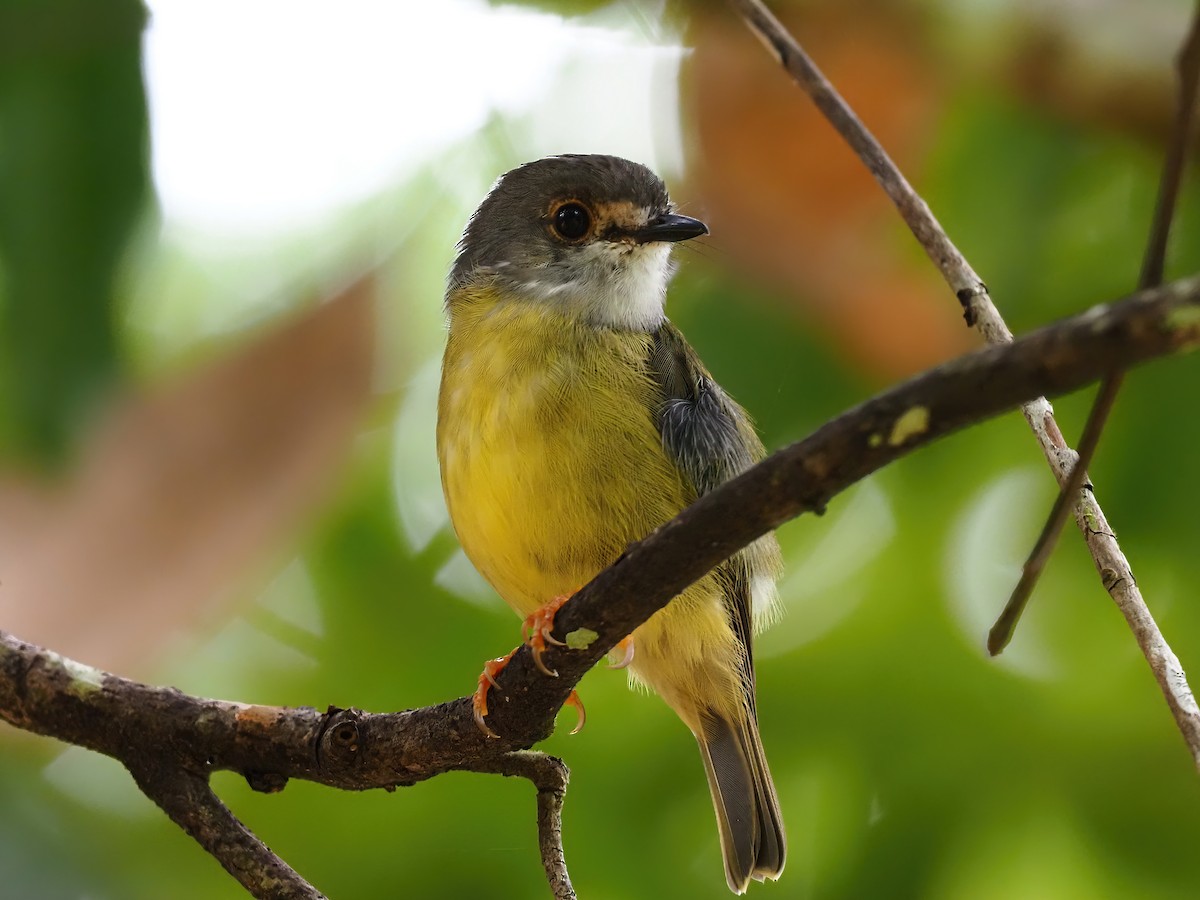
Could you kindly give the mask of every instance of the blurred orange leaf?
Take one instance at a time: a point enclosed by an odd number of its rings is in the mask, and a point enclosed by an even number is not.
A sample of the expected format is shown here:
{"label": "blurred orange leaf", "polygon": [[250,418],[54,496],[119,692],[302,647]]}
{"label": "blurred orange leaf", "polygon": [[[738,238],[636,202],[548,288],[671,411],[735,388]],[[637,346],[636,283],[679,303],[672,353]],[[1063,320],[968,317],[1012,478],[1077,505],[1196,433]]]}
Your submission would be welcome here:
{"label": "blurred orange leaf", "polygon": [[[974,344],[934,268],[904,246],[905,228],[872,175],[768,53],[723,8],[695,16],[690,37],[696,46],[687,69],[687,91],[701,145],[696,185],[715,235],[743,270],[793,296],[855,365],[885,381],[905,376],[965,350]],[[944,91],[902,17],[856,15],[853,6],[784,7],[779,13],[909,177],[915,179],[941,109]]]}
{"label": "blurred orange leaf", "polygon": [[238,583],[280,551],[331,488],[351,446],[370,393],[374,334],[372,283],[368,277],[320,305],[212,361],[120,401],[82,449],[78,466],[59,484],[48,486],[8,472],[0,479],[0,627],[94,665],[129,673],[165,654],[175,637],[200,624],[212,623]]}

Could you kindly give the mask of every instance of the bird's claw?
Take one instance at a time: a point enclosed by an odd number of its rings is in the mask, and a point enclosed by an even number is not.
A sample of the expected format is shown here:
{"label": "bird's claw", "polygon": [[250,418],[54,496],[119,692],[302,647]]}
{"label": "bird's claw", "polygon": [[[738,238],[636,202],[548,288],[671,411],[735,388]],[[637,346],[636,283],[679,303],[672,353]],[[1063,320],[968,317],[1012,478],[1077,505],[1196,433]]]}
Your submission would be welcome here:
{"label": "bird's claw", "polygon": [[582,730],[586,722],[586,712],[583,704],[576,691],[572,690],[565,703],[572,706],[576,709],[578,716],[578,720],[576,724],[569,733],[573,735]]}
{"label": "bird's claw", "polygon": [[563,595],[555,598],[538,609],[524,620],[523,627],[526,642],[531,650],[535,666],[544,674],[550,677],[557,677],[558,673],[546,666],[542,660],[547,644],[565,648],[566,643],[555,638],[552,633],[556,614],[571,596]]}
{"label": "bird's claw", "polygon": [[608,668],[613,669],[623,669],[629,666],[634,659],[635,651],[635,644],[632,636],[628,636],[618,643],[614,648],[614,652],[618,651],[622,651],[622,657],[616,662],[610,662]]}
{"label": "bird's claw", "polygon": [[494,676],[499,674],[511,659],[516,649],[505,656],[486,662],[478,681],[478,686],[472,697],[473,717],[480,730],[487,736],[493,738],[499,737],[486,723],[485,719],[488,714],[487,696],[490,689],[498,686]]}
{"label": "bird's claw", "polygon": [[[553,636],[554,616],[571,595],[564,595],[554,599],[537,610],[523,621],[523,633],[525,643],[530,647],[535,667],[548,677],[557,677],[558,673],[546,666],[542,659],[547,645],[565,647],[569,645]],[[485,723],[488,712],[488,691],[497,686],[496,676],[508,665],[516,649],[505,656],[487,661],[478,680],[478,686],[472,697],[473,717],[476,724],[485,735],[492,738],[500,737]],[[579,719],[571,734],[579,733],[586,721],[586,711],[577,693],[572,691],[566,702],[577,710]],[[632,658],[632,638],[627,638],[620,646],[625,647],[625,658],[616,668],[626,666]]]}

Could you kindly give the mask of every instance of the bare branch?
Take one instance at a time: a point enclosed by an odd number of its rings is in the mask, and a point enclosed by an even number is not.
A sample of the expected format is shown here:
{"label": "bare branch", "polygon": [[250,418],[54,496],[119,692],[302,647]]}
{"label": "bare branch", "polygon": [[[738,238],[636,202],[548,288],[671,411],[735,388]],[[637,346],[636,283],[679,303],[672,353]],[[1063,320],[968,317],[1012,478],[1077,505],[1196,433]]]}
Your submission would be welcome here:
{"label": "bare branch", "polygon": [[1193,135],[1198,92],[1200,88],[1200,2],[1198,2],[1188,34],[1184,40],[1176,60],[1179,89],[1176,117],[1168,144],[1150,236],[1138,284],[1142,288],[1152,287],[1163,282],[1167,246],[1183,175],[1184,167]]}
{"label": "bare branch", "polygon": [[[1198,1],[1191,27],[1178,55],[1179,95],[1175,122],[1168,143],[1155,210],[1138,284],[1140,290],[1162,283],[1167,247],[1192,132],[1197,90],[1200,85],[1200,5]],[[1042,571],[1052,553],[1065,520],[1069,503],[1083,487],[1100,437],[1123,382],[1123,372],[1113,372],[1103,380],[1089,413],[1080,442],[1078,458],[1068,479],[1062,486],[1041,533],[1024,566],[1021,578],[989,634],[988,649],[995,656],[1009,641]]]}
{"label": "bare branch", "polygon": [[555,900],[576,900],[576,894],[569,878],[562,842],[562,808],[569,779],[569,770],[559,758],[533,751],[516,751],[471,767],[475,771],[527,778],[537,789],[537,819],[541,859]]}
{"label": "bare branch", "polygon": [[1052,553],[1066,521],[1067,512],[1077,500],[1080,491],[1084,489],[1089,467],[1108,417],[1124,379],[1123,372],[1110,373],[1101,383],[1084,428],[1077,457],[1066,480],[1062,485],[1041,532],[1022,569],[1022,574],[1001,613],[989,631],[986,647],[991,655],[997,655],[1008,645],[1039,578]]}
{"label": "bare branch", "polygon": [[1111,370],[1200,346],[1200,279],[1199,275],[1093,309],[1030,334],[1013,343],[982,348],[904,382],[832,420],[804,440],[782,450],[707,495],[638,543],[579,592],[557,615],[555,634],[561,638],[574,632],[573,651],[551,646],[544,661],[560,675],[549,679],[537,672],[526,647],[518,651],[497,679],[489,722],[501,739],[490,739],[475,726],[468,697],[421,709],[374,715],[351,709],[288,709],[192,698],[173,689],[148,686],[77,664],[6,635],[0,642],[0,717],[18,727],[84,746],[123,760],[152,749],[171,753],[180,769],[197,772],[225,769],[255,776],[260,788],[266,775],[296,777],[350,790],[406,785],[528,747],[550,734],[555,714],[581,676],[618,642],[691,583],[748,543],[805,511],[820,510],[833,496],[885,465],[942,436],[1011,409],[1031,395],[1070,392]]}
{"label": "bare branch", "polygon": [[562,807],[565,794],[563,790],[539,790],[537,795],[538,805],[538,815],[539,843],[542,860],[552,892],[556,900],[575,900],[576,896],[568,874],[562,844]]}
{"label": "bare branch", "polygon": [[[259,890],[246,871],[263,866],[262,878],[290,897],[319,896],[249,833],[209,791],[206,778],[215,770],[239,771],[256,790],[277,791],[292,777],[350,790],[406,786],[455,769],[522,775],[537,785],[541,853],[547,874],[559,897],[573,896],[562,853],[560,812],[567,774],[559,761],[537,754],[517,754],[551,733],[555,714],[580,678],[617,643],[696,579],[755,539],[805,511],[820,510],[835,495],[877,469],[946,434],[1009,410],[1030,396],[1074,390],[1115,368],[1127,368],[1156,356],[1200,348],[1200,279],[1199,275],[1059,322],[1010,344],[987,347],[947,363],[874,397],[708,494],[640,542],[578,592],[557,614],[555,634],[579,649],[548,648],[546,662],[560,677],[549,679],[536,670],[527,647],[520,648],[497,678],[489,724],[501,738],[487,738],[474,723],[470,697],[399,713],[371,714],[356,710],[266,707],[191,697],[171,688],[153,687],[96,670],[0,632],[0,718],[23,729],[93,749],[122,761],[151,797],[247,886]],[[1182,678],[1169,657],[1160,664]]]}
{"label": "bare branch", "polygon": [[[991,300],[987,288],[948,237],[927,206],[878,143],[786,29],[759,0],[729,0],[750,28],[767,46],[873,174],[963,306],[966,324],[977,328],[989,344],[1000,345],[1013,340],[1010,331]],[[1157,627],[1137,587],[1133,573],[1092,491],[1080,492],[1074,515],[1104,586],[1125,617],[1159,685],[1196,764],[1200,769],[1200,712],[1178,660]],[[1038,397],[1022,404],[1022,411],[1061,487],[1067,483],[1077,454],[1065,443],[1047,399]]]}
{"label": "bare branch", "polygon": [[145,759],[139,762],[125,761],[139,788],[219,862],[252,896],[261,900],[325,900],[325,896],[310,885],[238,820],[211,790],[206,776],[177,769],[165,768],[157,760]]}
{"label": "bare branch", "polygon": [[798,43],[760,0],[730,0],[754,34],[759,37],[870,171],[896,207],[905,222],[962,304],[968,325],[977,325],[989,342],[1008,341],[1013,337],[989,299],[986,287],[958,249],[950,240],[924,201],[905,178],[891,158]]}

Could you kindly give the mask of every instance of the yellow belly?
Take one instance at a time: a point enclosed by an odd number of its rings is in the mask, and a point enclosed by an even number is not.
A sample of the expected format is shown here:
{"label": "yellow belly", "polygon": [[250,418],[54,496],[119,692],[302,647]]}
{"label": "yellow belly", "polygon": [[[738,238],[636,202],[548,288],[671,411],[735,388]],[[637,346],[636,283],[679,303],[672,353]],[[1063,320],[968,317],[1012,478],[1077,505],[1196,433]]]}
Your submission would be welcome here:
{"label": "yellow belly", "polygon": [[653,385],[645,368],[649,337],[643,334],[599,330],[575,324],[530,304],[498,304],[482,299],[454,319],[445,356],[439,405],[438,448],[444,491],[454,527],[469,558],[514,609],[525,615],[556,596],[573,592],[622,553],[625,547],[677,513],[692,497],[664,451],[652,412]]}
{"label": "yellow belly", "polygon": [[[645,365],[650,338],[643,334],[593,329],[553,315],[543,308],[517,302],[499,305],[483,295],[455,312],[443,365],[437,438],[444,492],[454,528],[469,559],[515,611],[525,616],[555,597],[571,594],[617,558],[627,546],[677,514],[695,496],[665,452],[654,418],[655,389]],[[636,651],[631,673],[658,691],[695,731],[698,726],[695,697],[702,694],[705,706],[740,705],[739,646],[734,638],[717,579],[709,574],[635,631]]]}

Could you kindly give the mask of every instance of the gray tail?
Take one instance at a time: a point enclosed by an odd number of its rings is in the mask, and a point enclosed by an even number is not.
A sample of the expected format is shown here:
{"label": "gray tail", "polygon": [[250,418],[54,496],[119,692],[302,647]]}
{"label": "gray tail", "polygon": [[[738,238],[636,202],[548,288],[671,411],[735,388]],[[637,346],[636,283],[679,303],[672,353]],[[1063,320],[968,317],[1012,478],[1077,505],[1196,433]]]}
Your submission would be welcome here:
{"label": "gray tail", "polygon": [[737,894],[744,893],[750,880],[777,879],[783,870],[786,854],[786,841],[777,796],[766,761],[753,712],[746,711],[736,720],[731,720],[724,714],[709,710],[701,715],[701,732],[697,737],[704,761],[717,819],[727,879],[730,889]]}

